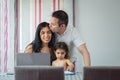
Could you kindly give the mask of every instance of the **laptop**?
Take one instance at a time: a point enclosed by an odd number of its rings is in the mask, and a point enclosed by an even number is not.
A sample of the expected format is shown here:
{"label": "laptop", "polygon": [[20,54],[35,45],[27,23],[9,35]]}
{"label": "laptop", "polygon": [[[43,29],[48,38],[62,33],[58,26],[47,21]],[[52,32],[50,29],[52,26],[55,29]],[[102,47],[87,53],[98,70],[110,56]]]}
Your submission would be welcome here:
{"label": "laptop", "polygon": [[16,66],[15,69],[15,80],[64,80],[64,71],[63,67],[59,67],[45,66]]}
{"label": "laptop", "polygon": [[84,67],[84,69],[83,80],[120,80],[120,66],[93,66],[89,67]]}
{"label": "laptop", "polygon": [[16,54],[16,59],[15,66],[30,66],[43,65],[48,65],[46,66],[50,65],[50,54],[48,53],[35,53],[31,54],[23,53],[20,53]]}

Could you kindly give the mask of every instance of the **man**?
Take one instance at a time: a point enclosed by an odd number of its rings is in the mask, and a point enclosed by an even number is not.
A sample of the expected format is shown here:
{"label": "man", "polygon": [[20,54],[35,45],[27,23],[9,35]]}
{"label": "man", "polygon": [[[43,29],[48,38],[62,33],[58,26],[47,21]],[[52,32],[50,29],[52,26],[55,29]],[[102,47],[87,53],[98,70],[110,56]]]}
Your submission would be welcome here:
{"label": "man", "polygon": [[[79,30],[74,27],[70,27],[70,25],[68,28],[68,15],[65,11],[61,10],[59,10],[54,12],[53,11],[50,25],[50,29],[57,34],[57,39],[58,41],[62,41],[66,43],[68,46],[70,51],[71,49],[72,51],[71,47],[72,49],[72,46],[77,47],[78,51],[79,50],[83,57],[85,66],[90,66],[91,64],[90,60],[90,56],[86,46],[85,44],[81,39],[79,34],[81,34],[77,31]],[[70,53],[73,55],[74,55],[74,53]]]}

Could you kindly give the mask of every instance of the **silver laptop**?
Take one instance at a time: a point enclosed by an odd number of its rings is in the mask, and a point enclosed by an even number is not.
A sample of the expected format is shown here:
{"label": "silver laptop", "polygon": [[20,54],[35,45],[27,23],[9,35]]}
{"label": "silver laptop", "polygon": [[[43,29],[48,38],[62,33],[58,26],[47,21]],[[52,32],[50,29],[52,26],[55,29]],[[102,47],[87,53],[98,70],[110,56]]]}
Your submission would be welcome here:
{"label": "silver laptop", "polygon": [[35,53],[31,54],[23,53],[19,53],[17,54],[16,55],[16,59],[15,66],[30,66],[43,65],[50,65],[50,54],[48,53],[43,54],[45,53]]}
{"label": "silver laptop", "polygon": [[64,71],[63,67],[59,67],[45,66],[16,66],[15,69],[15,80],[64,80]]}

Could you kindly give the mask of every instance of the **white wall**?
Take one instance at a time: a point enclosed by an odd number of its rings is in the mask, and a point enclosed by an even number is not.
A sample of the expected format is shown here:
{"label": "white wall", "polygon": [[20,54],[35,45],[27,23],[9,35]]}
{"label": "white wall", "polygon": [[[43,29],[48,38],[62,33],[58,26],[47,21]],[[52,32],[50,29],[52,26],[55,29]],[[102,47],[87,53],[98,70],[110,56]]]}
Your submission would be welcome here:
{"label": "white wall", "polygon": [[84,39],[84,40],[86,43],[91,56],[91,62],[93,66],[120,66],[120,41],[120,35],[119,37],[120,31],[120,0],[75,0],[75,10],[76,16],[75,14],[76,20],[76,24],[79,28],[81,32],[80,33]]}

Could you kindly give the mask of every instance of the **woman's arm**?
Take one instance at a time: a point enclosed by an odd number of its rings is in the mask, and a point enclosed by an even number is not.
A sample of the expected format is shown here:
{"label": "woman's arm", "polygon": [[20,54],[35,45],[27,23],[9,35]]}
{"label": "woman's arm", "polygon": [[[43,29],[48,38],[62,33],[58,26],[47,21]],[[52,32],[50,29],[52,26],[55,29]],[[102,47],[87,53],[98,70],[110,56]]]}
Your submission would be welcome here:
{"label": "woman's arm", "polygon": [[25,50],[25,53],[32,53],[33,52],[32,47],[32,45],[28,45]]}

